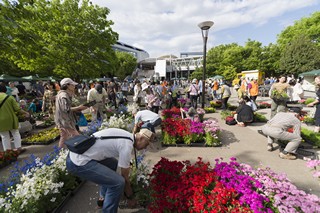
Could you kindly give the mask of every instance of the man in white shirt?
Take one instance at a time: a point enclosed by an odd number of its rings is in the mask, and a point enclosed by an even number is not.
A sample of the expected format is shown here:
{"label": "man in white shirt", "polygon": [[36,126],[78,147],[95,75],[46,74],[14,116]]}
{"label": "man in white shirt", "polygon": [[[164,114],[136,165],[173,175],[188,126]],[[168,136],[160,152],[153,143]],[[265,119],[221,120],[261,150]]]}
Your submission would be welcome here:
{"label": "man in white shirt", "polygon": [[160,125],[162,121],[159,115],[149,110],[144,110],[140,111],[134,110],[132,113],[135,119],[134,124],[135,122],[134,130],[133,128],[133,133],[136,133],[141,122],[142,122],[142,124],[141,128],[146,128],[150,130],[154,133],[155,133],[155,127],[159,126]]}
{"label": "man in white shirt", "polygon": [[[146,129],[142,129],[139,133],[133,134],[122,129],[108,128],[92,134],[97,138],[95,144],[82,154],[73,153],[71,150],[66,160],[67,169],[70,173],[86,180],[92,181],[100,186],[100,196],[99,200],[103,203],[102,207],[104,212],[117,212],[120,200],[124,191],[126,197],[129,199],[134,195],[131,187],[129,178],[130,168],[130,162],[132,154],[132,150],[135,148],[139,150],[145,149],[154,139],[154,133]],[[116,172],[118,165],[121,169],[121,175]],[[108,139],[99,139],[99,137],[113,137]]]}
{"label": "man in white shirt", "polygon": [[102,86],[101,84],[97,83],[94,88],[90,89],[88,92],[87,98],[87,102],[97,101],[95,105],[90,107],[90,111],[92,114],[92,121],[94,121],[98,119],[98,112],[100,117],[100,118],[105,119],[106,117],[103,111],[105,106],[107,96],[107,92],[106,91]]}

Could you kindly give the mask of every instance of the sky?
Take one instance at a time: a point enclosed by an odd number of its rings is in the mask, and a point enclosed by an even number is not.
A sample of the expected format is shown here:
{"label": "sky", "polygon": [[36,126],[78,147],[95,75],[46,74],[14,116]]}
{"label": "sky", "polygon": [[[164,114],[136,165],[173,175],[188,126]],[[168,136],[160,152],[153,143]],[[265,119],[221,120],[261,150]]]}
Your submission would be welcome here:
{"label": "sky", "polygon": [[173,54],[179,57],[181,52],[203,52],[203,41],[201,31],[198,24],[204,21],[213,21],[214,25],[210,28],[208,37],[207,50],[211,48],[222,44],[237,43],[243,46],[248,39],[259,41],[265,46],[271,43],[276,43],[277,35],[288,26],[293,25],[295,21],[299,20],[303,17],[310,17],[313,12],[320,11],[320,0],[92,0],[92,3],[100,6],[110,8],[110,13],[106,19],[114,21],[112,29],[119,34],[119,41],[142,49],[148,52],[150,56],[156,58],[165,55]]}

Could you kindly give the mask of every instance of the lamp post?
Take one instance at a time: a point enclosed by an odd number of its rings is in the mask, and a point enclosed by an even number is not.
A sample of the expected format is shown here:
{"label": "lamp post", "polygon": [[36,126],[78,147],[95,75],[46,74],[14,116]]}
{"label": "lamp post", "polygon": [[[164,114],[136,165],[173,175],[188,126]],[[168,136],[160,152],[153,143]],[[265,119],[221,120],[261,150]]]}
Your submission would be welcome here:
{"label": "lamp post", "polygon": [[198,24],[198,26],[201,30],[202,31],[203,43],[203,71],[202,88],[202,108],[204,108],[205,102],[205,87],[206,69],[206,47],[208,36],[208,34],[210,27],[215,23],[211,21],[206,21]]}

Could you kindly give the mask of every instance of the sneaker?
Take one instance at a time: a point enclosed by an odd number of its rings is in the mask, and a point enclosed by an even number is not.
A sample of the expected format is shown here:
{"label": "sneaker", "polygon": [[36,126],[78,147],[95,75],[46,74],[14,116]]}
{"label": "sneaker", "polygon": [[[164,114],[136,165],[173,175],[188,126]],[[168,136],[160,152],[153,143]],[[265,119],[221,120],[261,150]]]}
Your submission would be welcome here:
{"label": "sneaker", "polygon": [[282,152],[280,152],[279,155],[280,158],[284,159],[293,160],[297,159],[298,158],[294,155],[290,153],[286,154],[285,154]]}
{"label": "sneaker", "polygon": [[268,144],[267,147],[267,151],[271,152],[272,150],[273,152],[273,145],[272,144]]}

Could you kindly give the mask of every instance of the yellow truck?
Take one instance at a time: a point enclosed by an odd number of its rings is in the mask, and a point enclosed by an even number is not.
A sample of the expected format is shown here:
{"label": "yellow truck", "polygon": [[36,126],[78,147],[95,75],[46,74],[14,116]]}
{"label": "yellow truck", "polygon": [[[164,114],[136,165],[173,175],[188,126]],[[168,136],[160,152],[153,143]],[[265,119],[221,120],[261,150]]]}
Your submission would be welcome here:
{"label": "yellow truck", "polygon": [[251,81],[251,79],[255,79],[254,78],[258,80],[258,84],[261,85],[265,84],[264,83],[265,73],[263,71],[257,70],[250,70],[248,71],[243,71],[240,73],[238,73],[236,79],[233,80],[232,83],[233,86],[237,84],[239,84],[241,77],[243,77],[247,80]]}

